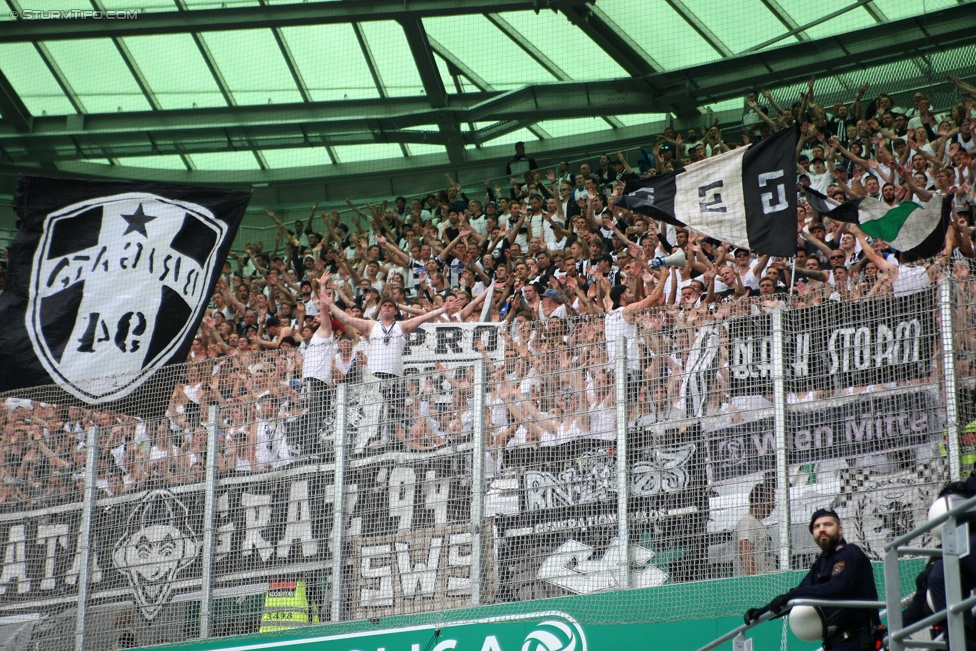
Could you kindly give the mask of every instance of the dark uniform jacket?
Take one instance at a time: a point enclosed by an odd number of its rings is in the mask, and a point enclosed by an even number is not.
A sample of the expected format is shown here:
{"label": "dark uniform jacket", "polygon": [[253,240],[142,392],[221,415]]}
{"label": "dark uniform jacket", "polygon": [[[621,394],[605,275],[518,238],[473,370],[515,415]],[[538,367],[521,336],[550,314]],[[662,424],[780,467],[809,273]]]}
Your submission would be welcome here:
{"label": "dark uniform jacket", "polygon": [[[788,591],[791,598],[879,601],[872,567],[868,558],[859,547],[842,539],[832,553],[822,553],[814,563],[808,574],[798,586]],[[880,623],[877,609],[823,608],[824,615],[829,627],[838,626],[837,631],[855,631]]]}

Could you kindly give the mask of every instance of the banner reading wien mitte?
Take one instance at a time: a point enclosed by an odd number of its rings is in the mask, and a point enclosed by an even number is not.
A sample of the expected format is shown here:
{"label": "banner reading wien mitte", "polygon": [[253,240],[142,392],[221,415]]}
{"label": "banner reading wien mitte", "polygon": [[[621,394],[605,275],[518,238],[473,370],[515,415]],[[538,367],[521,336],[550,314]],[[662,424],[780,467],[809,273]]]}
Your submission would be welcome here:
{"label": "banner reading wien mitte", "polygon": [[[21,176],[14,205],[22,225],[10,248],[8,281],[0,303],[0,392],[52,383],[89,405],[137,400],[135,392],[166,365],[184,361],[251,196],[247,193],[139,182],[69,180]],[[167,404],[156,395],[151,402]]]}
{"label": "banner reading wien mitte", "polygon": [[793,257],[796,247],[796,154],[798,127],[780,132],[757,143],[706,159],[680,170],[629,182],[616,204],[650,217],[690,228],[718,240],[754,250],[759,253],[782,257]]}

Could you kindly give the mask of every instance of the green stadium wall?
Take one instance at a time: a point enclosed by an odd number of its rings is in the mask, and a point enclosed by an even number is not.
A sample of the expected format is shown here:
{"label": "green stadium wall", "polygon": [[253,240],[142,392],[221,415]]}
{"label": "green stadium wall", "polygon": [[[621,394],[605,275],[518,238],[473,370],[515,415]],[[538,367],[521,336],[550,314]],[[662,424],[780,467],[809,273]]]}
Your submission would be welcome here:
{"label": "green stadium wall", "polygon": [[[299,651],[600,651],[649,650],[694,651],[742,623],[741,616],[724,615],[760,605],[752,595],[762,595],[766,601],[802,579],[805,572],[798,571],[753,577],[711,580],[650,588],[502,604],[467,609],[302,627],[300,636],[293,631],[207,639],[146,648],[155,651],[240,651],[283,648]],[[755,651],[781,650],[785,620],[773,620],[748,631]],[[914,558],[901,563],[902,595],[913,590],[915,577],[923,562]],[[814,651],[820,644],[800,641],[785,627],[788,651]],[[884,594],[882,564],[875,563],[875,575],[880,596]],[[259,617],[260,599],[250,600],[254,618]],[[730,641],[719,649],[732,649]],[[214,610],[222,610],[219,600]]]}

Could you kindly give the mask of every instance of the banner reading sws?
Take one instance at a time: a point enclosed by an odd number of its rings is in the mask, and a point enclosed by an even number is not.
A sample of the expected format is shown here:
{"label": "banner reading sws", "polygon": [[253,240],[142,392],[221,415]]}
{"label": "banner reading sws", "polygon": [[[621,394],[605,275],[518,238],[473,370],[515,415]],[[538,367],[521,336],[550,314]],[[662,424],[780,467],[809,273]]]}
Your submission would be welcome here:
{"label": "banner reading sws", "polygon": [[0,391],[53,384],[87,404],[104,404],[129,398],[133,404],[157,405],[162,401],[139,401],[132,395],[166,365],[184,361],[250,197],[249,193],[122,181],[68,180],[21,176],[14,206],[22,225],[11,247],[8,284],[0,299]]}

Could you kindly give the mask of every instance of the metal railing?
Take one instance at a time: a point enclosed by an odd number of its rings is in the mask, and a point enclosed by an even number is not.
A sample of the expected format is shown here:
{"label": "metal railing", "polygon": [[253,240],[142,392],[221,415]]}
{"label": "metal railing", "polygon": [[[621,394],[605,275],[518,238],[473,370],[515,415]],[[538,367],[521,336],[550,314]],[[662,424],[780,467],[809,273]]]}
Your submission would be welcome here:
{"label": "metal railing", "polygon": [[[946,642],[938,640],[908,640],[911,635],[947,620],[949,646],[965,648],[964,612],[976,606],[976,595],[963,599],[959,559],[969,553],[969,530],[966,522],[960,523],[958,517],[976,507],[976,497],[971,497],[940,516],[885,544],[886,555],[884,561],[885,601],[794,599],[789,601],[785,610],[778,615],[768,611],[751,623],[738,626],[696,650],[709,651],[731,640],[735,650],[744,648],[745,632],[765,622],[782,616],[795,606],[812,606],[842,608],[885,608],[880,613],[881,618],[887,617],[888,631],[885,641],[891,651],[903,651],[908,648],[947,649]],[[908,626],[902,626],[901,605],[910,598],[901,598],[901,583],[898,564],[899,556],[920,556],[941,557],[945,567],[946,595],[946,608]],[[908,547],[906,543],[942,526],[943,549]]]}

